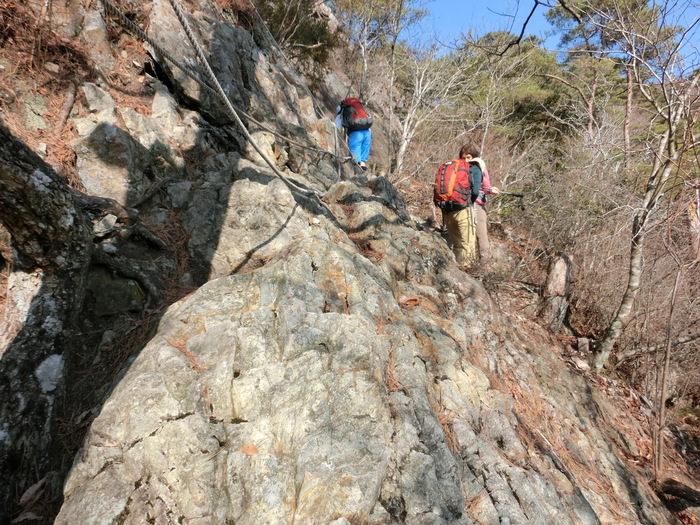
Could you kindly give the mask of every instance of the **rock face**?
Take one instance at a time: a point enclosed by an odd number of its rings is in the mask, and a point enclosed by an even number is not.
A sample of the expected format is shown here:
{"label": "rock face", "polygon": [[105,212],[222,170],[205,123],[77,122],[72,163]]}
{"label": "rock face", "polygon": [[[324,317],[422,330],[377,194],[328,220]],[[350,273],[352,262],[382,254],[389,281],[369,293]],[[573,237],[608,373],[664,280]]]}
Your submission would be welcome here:
{"label": "rock face", "polygon": [[65,486],[65,503],[55,523],[140,523],[149,518],[162,523],[558,523],[667,523],[670,518],[618,458],[605,422],[607,415],[587,390],[584,380],[569,373],[547,344],[521,337],[496,310],[481,286],[456,269],[447,249],[433,234],[407,225],[369,192],[347,181],[330,188],[330,208],[355,237],[355,244],[335,224],[310,217],[307,235],[290,242],[258,270],[213,280],[167,311],[156,335],[129,368],[96,419]]}
{"label": "rock face", "polygon": [[[443,239],[411,218],[395,188],[385,178],[363,178],[330,155],[296,147],[249,121],[253,137],[295,185],[284,184],[251,148],[213,97],[171,65],[159,63],[164,79],[150,79],[151,107],[141,112],[116,104],[107,86],[84,82],[82,89],[90,113],[72,118],[79,136],[73,143],[81,179],[95,193],[138,208],[151,225],[166,226],[177,216],[188,238],[179,248],[191,257],[193,268],[180,282],[204,285],[169,308],[148,343],[113,384],[87,434],[64,485],[64,500],[56,524],[228,523],[383,524],[661,524],[674,522],[629,458],[640,456],[635,439],[643,434],[636,419],[612,407],[560,358],[560,346],[542,326],[497,306],[479,281],[460,271]],[[324,113],[257,23],[233,27],[202,1],[191,18],[233,103],[278,132],[315,148],[336,149],[330,109]],[[151,33],[182,62],[194,63],[194,56],[167,2],[148,2]],[[140,308],[138,277],[172,271],[173,258],[152,256],[147,264],[109,289],[133,295],[108,301],[99,310]],[[110,228],[102,222],[96,226],[96,250],[108,258],[125,247],[98,228]],[[46,388],[61,389],[63,366],[42,363]],[[106,69],[113,59],[102,44],[93,50]],[[102,25],[90,11],[86,27],[100,38]],[[623,417],[632,435],[622,435],[612,424]],[[140,251],[155,250],[143,240]],[[100,282],[95,271],[88,282]]]}

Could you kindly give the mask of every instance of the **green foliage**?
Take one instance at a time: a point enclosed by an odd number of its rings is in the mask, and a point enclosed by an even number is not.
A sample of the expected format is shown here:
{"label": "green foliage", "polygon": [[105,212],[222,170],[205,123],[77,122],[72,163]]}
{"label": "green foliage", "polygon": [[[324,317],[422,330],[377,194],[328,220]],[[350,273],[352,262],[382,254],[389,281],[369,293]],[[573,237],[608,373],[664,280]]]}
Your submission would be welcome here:
{"label": "green foliage", "polygon": [[503,31],[487,34],[473,42],[465,41],[454,57],[466,66],[466,74],[478,80],[478,87],[467,94],[473,111],[489,117],[496,129],[513,139],[519,136],[529,136],[543,131],[559,133],[559,120],[566,118],[562,113],[568,94],[560,82],[553,81],[551,76],[559,73],[561,69],[554,54],[541,48],[537,39],[527,38],[517,46],[507,47],[516,37]]}
{"label": "green foliage", "polygon": [[621,38],[620,31],[616,31],[614,22],[621,20],[629,20],[633,17],[650,19],[650,12],[647,0],[626,0],[622,2],[615,0],[576,0],[566,3],[566,7],[560,4],[546,12],[545,16],[548,20],[561,34],[561,46],[581,50],[582,54],[587,54],[614,49],[620,44]]}
{"label": "green foliage", "polygon": [[665,18],[668,14],[661,5],[651,5],[645,0],[576,0],[566,3],[566,8],[561,4],[546,11],[545,16],[561,35],[560,47],[569,49],[565,62],[573,62],[585,57],[594,57],[612,62],[616,56],[618,64],[628,61],[632,55],[639,59],[668,56],[676,51],[677,36],[682,33],[682,29],[666,22]]}

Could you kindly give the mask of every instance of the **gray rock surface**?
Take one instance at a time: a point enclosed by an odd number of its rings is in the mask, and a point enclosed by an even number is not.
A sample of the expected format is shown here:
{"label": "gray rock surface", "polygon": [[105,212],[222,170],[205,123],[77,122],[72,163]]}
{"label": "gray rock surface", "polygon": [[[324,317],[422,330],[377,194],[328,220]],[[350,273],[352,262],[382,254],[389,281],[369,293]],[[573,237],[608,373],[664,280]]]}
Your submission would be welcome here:
{"label": "gray rock surface", "polygon": [[92,58],[97,66],[104,72],[108,72],[114,68],[115,62],[111,46],[110,46],[108,30],[100,12],[98,11],[89,11],[85,13],[82,22],[82,29],[80,33],[81,38],[85,44],[88,55]]}
{"label": "gray rock surface", "polygon": [[[331,225],[301,228],[260,267],[245,273],[214,279],[168,311],[155,335],[116,387],[95,422],[65,487],[65,502],[56,523],[137,523],[146,520],[198,523],[330,523],[341,519],[365,523],[485,523],[494,524],[665,523],[668,517],[643,486],[634,483],[609,441],[603,411],[587,391],[584,380],[570,373],[545,341],[531,339],[543,330],[531,324],[531,335],[515,332],[512,323],[496,310],[481,285],[456,269],[446,247],[431,234],[410,227],[370,195],[349,205],[330,200],[331,210],[343,210],[345,231],[353,231],[357,244],[330,240]],[[365,193],[343,182],[326,194],[340,197]],[[294,202],[277,202],[292,216]],[[371,243],[371,253],[361,254],[363,243]]]}

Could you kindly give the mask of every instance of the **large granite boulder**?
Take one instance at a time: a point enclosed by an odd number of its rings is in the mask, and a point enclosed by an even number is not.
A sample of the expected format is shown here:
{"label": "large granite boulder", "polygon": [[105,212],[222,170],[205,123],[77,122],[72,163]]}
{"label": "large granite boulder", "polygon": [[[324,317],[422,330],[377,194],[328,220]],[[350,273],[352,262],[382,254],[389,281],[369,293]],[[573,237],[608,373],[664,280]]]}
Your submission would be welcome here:
{"label": "large granite boulder", "polygon": [[[327,192],[328,205],[342,226],[304,227],[256,269],[213,280],[167,311],[155,336],[126,371],[95,420],[65,486],[65,502],[55,523],[290,523],[444,523],[527,524],[670,523],[668,514],[626,466],[612,426],[614,410],[590,393],[585,380],[569,372],[542,328],[530,323],[527,334],[514,329],[523,320],[500,314],[481,285],[459,270],[441,238],[404,222],[376,196],[346,181]],[[326,233],[333,227],[344,242],[333,242]]]}

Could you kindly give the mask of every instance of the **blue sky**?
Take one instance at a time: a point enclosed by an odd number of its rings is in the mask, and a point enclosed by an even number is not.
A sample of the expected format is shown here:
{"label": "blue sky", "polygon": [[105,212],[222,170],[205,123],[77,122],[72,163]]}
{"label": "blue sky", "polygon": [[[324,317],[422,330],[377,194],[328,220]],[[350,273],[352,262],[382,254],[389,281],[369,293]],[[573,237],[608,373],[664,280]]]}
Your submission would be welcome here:
{"label": "blue sky", "polygon": [[[505,30],[519,35],[523,25],[534,5],[533,0],[461,0],[430,0],[425,6],[431,13],[427,20],[422,23],[423,34],[438,34],[446,36],[441,41],[446,39],[448,43],[457,39],[460,33],[465,33],[471,30],[480,35],[493,31]],[[544,17],[545,6],[539,5],[531,19],[526,30],[526,35],[534,35],[544,39],[548,36],[544,33],[551,28]],[[548,41],[548,46],[553,47],[558,43],[558,36]]]}
{"label": "blue sky", "polygon": [[[520,34],[523,24],[532,10],[535,0],[426,0],[425,8],[429,10],[431,14],[421,25],[419,38],[430,41],[430,35],[436,34],[443,35],[438,40],[446,45],[458,39],[459,35],[470,30],[480,36],[492,31],[504,30],[516,34]],[[694,31],[688,38],[688,47],[694,49],[696,54],[700,48],[700,39],[697,35],[700,31],[700,3],[696,0],[681,1],[671,4],[667,23],[681,25],[687,27],[694,25]],[[547,7],[539,4],[526,29],[525,35],[535,35],[545,40],[545,47],[555,51],[561,37],[548,34],[552,29],[544,17]]]}

